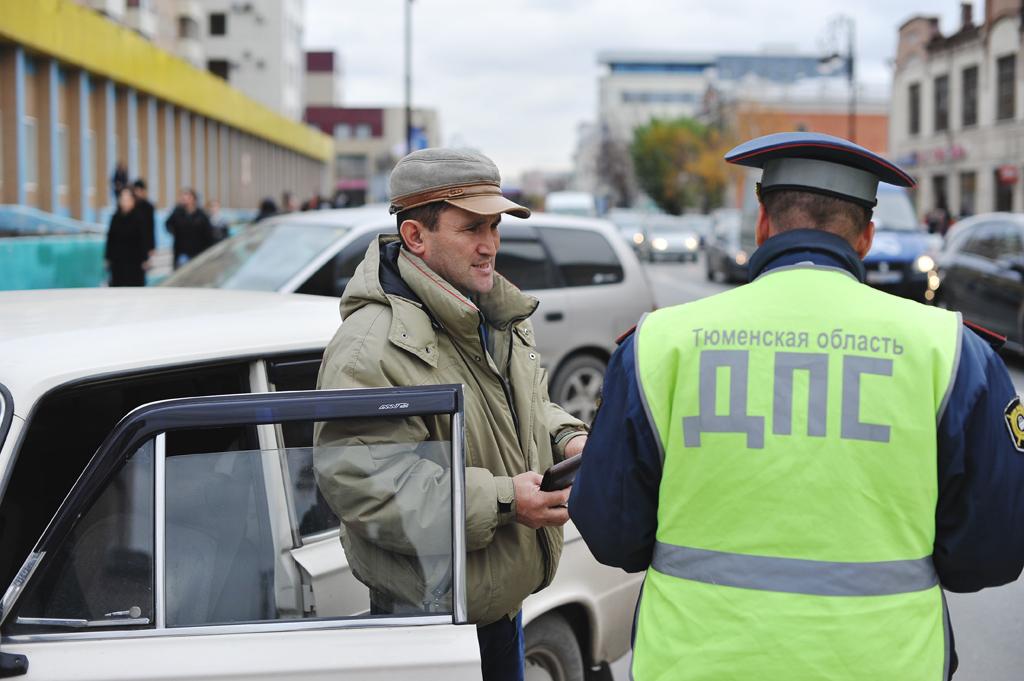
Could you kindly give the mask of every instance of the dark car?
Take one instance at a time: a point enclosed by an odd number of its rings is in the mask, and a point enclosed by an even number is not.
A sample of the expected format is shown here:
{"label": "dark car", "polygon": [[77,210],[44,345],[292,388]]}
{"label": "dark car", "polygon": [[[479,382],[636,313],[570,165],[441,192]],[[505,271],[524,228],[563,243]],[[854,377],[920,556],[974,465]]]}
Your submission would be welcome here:
{"label": "dark car", "polygon": [[721,209],[713,214],[711,234],[706,243],[705,249],[706,267],[706,276],[709,281],[721,279],[728,283],[745,283],[748,279],[748,259],[754,248],[754,243],[748,243],[753,234],[753,229],[747,230],[750,234],[745,234],[741,228],[743,217],[741,211],[734,209]]}
{"label": "dark car", "polygon": [[878,186],[877,203],[872,218],[875,224],[875,235],[871,250],[864,259],[867,281],[873,287],[903,297],[925,302],[933,299],[938,280],[934,273],[936,255],[942,244],[941,237],[928,233],[916,216],[911,200],[904,189],[883,183]]}
{"label": "dark car", "polygon": [[941,306],[960,311],[965,319],[1007,336],[1007,347],[1017,352],[1024,352],[1024,242],[1024,215],[1005,213],[990,213],[972,217],[957,223],[947,236],[947,242],[938,259],[939,284],[937,302]]}

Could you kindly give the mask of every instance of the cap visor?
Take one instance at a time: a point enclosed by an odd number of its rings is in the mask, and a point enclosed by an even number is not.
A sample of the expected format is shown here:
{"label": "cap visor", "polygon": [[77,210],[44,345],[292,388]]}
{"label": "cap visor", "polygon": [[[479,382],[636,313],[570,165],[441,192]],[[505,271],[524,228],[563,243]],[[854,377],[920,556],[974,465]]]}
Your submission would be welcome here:
{"label": "cap visor", "polygon": [[529,209],[513,202],[503,196],[497,195],[479,195],[460,198],[446,199],[447,203],[480,215],[495,215],[501,213],[507,213],[520,218],[528,218],[531,214]]}

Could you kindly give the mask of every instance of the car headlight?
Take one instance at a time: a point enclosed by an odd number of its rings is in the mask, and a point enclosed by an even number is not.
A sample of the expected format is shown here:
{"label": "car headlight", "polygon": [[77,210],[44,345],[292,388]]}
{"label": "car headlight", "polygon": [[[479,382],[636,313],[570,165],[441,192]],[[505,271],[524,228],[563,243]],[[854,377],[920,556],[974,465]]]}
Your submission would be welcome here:
{"label": "car headlight", "polygon": [[741,266],[747,264],[748,257],[745,251],[741,250],[735,254],[735,260],[736,264]]}
{"label": "car headlight", "polygon": [[639,246],[643,244],[645,240],[644,234],[641,232],[637,232],[633,234],[632,240],[634,244]]}
{"label": "car headlight", "polygon": [[930,255],[925,254],[918,257],[915,261],[915,268],[920,272],[925,273],[935,269],[935,261]]}
{"label": "car headlight", "polygon": [[694,237],[691,236],[686,238],[684,244],[688,250],[696,250],[699,244],[698,240]]}
{"label": "car headlight", "polygon": [[668,243],[666,239],[662,238],[656,238],[652,240],[652,245],[655,250],[663,251],[667,249]]}

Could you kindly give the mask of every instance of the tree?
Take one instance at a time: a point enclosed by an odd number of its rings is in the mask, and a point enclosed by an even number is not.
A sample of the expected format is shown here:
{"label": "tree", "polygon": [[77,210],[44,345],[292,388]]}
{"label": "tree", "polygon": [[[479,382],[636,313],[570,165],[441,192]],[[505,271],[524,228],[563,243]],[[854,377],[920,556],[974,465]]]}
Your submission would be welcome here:
{"label": "tree", "polygon": [[673,120],[655,119],[635,130],[631,151],[638,181],[642,189],[667,213],[679,214],[688,207],[696,207],[706,211],[720,205],[727,178],[723,157],[727,144],[719,131],[690,118],[680,118]]}

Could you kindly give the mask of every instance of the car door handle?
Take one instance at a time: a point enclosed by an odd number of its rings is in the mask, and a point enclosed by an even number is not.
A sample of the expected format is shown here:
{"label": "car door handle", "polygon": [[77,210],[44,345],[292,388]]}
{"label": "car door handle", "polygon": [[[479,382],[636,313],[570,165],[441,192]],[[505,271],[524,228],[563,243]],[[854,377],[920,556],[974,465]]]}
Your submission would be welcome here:
{"label": "car door handle", "polygon": [[553,322],[562,321],[564,318],[564,314],[561,312],[550,312],[546,313],[544,317],[545,321]]}

